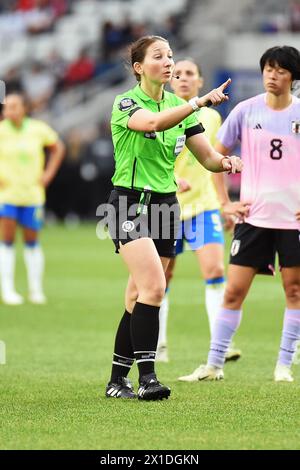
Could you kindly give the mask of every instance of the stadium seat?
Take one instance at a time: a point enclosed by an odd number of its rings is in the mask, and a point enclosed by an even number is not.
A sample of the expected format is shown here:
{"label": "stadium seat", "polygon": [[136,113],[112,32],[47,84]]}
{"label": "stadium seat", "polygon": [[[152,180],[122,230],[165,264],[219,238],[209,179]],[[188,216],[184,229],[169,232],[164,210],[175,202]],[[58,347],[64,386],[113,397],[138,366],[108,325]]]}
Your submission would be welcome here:
{"label": "stadium seat", "polygon": [[54,43],[62,56],[65,60],[70,61],[76,59],[80,51],[85,44],[81,37],[77,34],[65,33],[55,34],[55,39]]}
{"label": "stadium seat", "polygon": [[52,34],[45,34],[41,36],[32,41],[32,56],[37,60],[41,60],[48,56],[55,47],[56,45],[55,40],[55,36]]}
{"label": "stadium seat", "polygon": [[72,9],[76,16],[79,16],[88,14],[92,16],[99,14],[99,11],[101,11],[103,2],[101,2],[93,0],[84,0],[86,1],[81,1],[73,2],[73,4]]}

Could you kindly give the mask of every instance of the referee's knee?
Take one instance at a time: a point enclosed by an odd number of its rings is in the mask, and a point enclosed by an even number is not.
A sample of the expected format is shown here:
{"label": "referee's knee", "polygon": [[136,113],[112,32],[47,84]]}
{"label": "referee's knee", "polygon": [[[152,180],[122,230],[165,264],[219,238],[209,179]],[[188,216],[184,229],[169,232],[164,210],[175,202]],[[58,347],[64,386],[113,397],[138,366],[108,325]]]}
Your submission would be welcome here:
{"label": "referee's knee", "polygon": [[147,288],[143,289],[139,292],[139,301],[151,305],[155,305],[160,306],[165,294],[166,284],[165,282],[155,283],[154,281],[153,284]]}

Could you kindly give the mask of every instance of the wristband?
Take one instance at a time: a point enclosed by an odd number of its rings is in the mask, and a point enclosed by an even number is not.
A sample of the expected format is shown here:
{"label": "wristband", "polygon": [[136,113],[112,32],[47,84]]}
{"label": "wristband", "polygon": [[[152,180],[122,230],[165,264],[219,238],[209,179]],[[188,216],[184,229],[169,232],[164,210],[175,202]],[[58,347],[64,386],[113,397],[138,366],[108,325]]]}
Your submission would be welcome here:
{"label": "wristband", "polygon": [[200,109],[200,108],[197,103],[197,100],[200,98],[197,96],[192,98],[187,102],[191,105],[191,106],[194,112],[195,111],[199,111]]}

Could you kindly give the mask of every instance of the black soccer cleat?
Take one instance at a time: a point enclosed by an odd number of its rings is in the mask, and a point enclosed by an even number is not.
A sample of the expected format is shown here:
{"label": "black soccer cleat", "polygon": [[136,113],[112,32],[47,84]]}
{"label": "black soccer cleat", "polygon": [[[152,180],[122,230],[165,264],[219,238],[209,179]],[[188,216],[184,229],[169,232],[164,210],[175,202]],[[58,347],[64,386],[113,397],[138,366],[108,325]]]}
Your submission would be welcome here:
{"label": "black soccer cleat", "polygon": [[133,386],[130,380],[126,377],[118,377],[117,381],[115,382],[109,382],[107,385],[105,395],[109,398],[118,398],[133,399],[137,397],[133,389]]}
{"label": "black soccer cleat", "polygon": [[160,383],[157,379],[155,373],[151,373],[141,377],[138,392],[138,399],[143,400],[159,400],[166,399],[170,396],[171,392],[170,388]]}

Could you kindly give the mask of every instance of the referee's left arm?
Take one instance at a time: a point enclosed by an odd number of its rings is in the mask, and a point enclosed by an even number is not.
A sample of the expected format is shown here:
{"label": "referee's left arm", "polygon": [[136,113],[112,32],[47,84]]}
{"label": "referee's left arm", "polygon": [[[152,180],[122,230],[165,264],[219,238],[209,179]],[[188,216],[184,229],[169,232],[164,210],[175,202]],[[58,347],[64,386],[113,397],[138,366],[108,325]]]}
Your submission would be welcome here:
{"label": "referee's left arm", "polygon": [[215,172],[232,171],[231,159],[222,155],[214,150],[207,137],[202,134],[197,134],[188,138],[186,144],[188,148],[202,165],[208,170]]}

